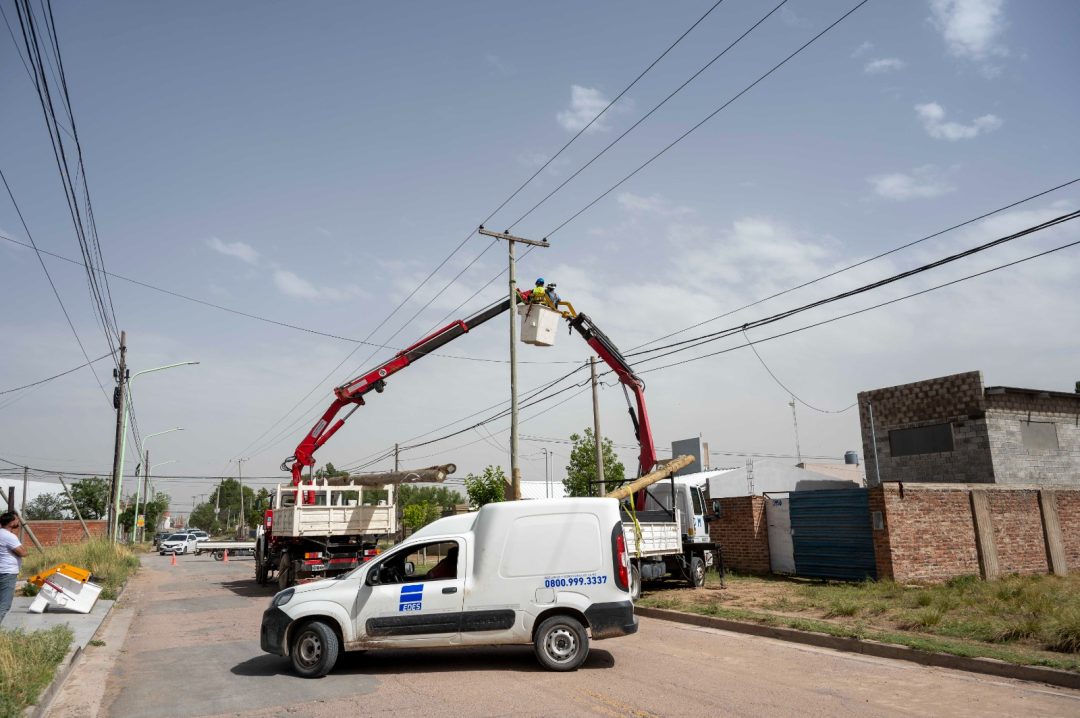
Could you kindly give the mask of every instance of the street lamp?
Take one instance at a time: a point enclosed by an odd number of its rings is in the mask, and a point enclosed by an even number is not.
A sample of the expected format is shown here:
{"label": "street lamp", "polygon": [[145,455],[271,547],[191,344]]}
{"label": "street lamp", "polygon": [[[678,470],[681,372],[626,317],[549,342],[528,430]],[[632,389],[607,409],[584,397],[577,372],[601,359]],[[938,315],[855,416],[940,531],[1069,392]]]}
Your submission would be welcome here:
{"label": "street lamp", "polygon": [[[126,379],[128,383],[128,400],[122,403],[121,408],[122,415],[119,454],[113,479],[114,493],[112,500],[113,519],[112,524],[112,536],[114,544],[118,539],[119,511],[119,504],[126,447],[126,439],[128,424],[131,382],[140,375],[182,366],[199,364],[199,361],[186,361],[140,371]],[[121,381],[125,381],[124,377],[120,377]]]}
{"label": "street lamp", "polygon": [[184,427],[176,427],[144,436],[142,442],[145,453],[145,457],[142,465],[144,469],[143,474],[143,481],[137,484],[136,498],[134,516],[134,524],[132,534],[132,543],[136,542],[138,538],[138,524],[140,497],[145,504],[148,495],[150,470],[149,457],[149,452],[146,446],[146,442],[153,437],[177,431],[183,431]]}

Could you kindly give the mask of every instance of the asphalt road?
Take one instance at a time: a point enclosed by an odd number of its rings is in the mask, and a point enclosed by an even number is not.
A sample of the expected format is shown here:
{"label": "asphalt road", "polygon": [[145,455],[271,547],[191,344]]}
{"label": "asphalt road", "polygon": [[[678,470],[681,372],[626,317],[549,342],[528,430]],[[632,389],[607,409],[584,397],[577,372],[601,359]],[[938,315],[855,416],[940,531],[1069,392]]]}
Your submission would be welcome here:
{"label": "asphalt road", "polygon": [[255,585],[251,558],[218,563],[209,557],[179,557],[176,567],[167,558],[150,555],[98,633],[105,646],[89,646],[48,713],[58,718],[160,718],[206,716],[308,716],[332,718],[355,715],[440,716],[840,716],[945,715],[1080,716],[1080,692],[820,649],[644,618],[636,636],[597,642],[582,670],[562,675],[541,670],[528,647],[374,651],[344,656],[330,676],[312,681],[293,676],[287,660],[262,653],[258,644],[259,621],[273,590]]}

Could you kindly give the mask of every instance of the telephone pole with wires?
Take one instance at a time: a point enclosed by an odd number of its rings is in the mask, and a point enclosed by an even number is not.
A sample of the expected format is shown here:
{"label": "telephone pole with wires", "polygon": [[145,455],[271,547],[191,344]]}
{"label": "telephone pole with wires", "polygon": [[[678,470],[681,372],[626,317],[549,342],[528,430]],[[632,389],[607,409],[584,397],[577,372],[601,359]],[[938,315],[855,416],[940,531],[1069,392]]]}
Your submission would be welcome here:
{"label": "telephone pole with wires", "polygon": [[801,451],[799,437],[796,410],[796,403],[794,397],[792,397],[789,406],[791,407],[793,419],[796,448],[797,464],[801,466],[802,462]]}
{"label": "telephone pole with wires", "polygon": [[519,242],[535,247],[546,247],[550,246],[546,238],[538,241],[510,235],[508,231],[500,233],[490,231],[481,226],[477,231],[482,235],[508,241],[510,317],[510,360],[511,406],[510,456],[511,462],[511,500],[521,500],[521,473],[518,461],[518,410],[517,387],[517,303],[515,243]]}
{"label": "telephone pole with wires", "polygon": [[124,409],[126,401],[128,372],[126,365],[126,331],[122,331],[120,335],[119,360],[118,366],[114,371],[114,378],[118,384],[114,390],[113,403],[116,413],[116,422],[113,466],[108,517],[108,533],[113,542],[117,542],[119,505],[120,472],[122,464],[122,453],[124,449]]}
{"label": "telephone pole with wires", "polygon": [[589,363],[591,378],[591,384],[594,421],[594,436],[596,456],[597,476],[598,495],[602,497],[606,495],[606,487],[604,475],[603,452],[600,423],[598,392],[598,385],[595,362],[595,357],[589,356]]}

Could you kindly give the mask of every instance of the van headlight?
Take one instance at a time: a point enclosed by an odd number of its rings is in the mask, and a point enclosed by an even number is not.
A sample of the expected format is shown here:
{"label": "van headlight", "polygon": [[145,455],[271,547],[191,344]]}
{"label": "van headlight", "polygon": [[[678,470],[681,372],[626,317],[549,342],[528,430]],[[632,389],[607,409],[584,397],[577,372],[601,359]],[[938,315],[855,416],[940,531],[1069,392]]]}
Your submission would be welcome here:
{"label": "van headlight", "polygon": [[293,588],[289,588],[276,594],[271,601],[271,608],[283,606],[289,602],[294,595],[295,591]]}

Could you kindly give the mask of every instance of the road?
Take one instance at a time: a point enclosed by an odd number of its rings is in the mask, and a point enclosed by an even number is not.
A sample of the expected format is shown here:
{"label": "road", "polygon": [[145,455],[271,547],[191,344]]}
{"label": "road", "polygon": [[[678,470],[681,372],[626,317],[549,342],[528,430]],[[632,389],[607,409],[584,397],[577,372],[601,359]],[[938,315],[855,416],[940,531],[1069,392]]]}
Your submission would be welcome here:
{"label": "road", "polygon": [[98,635],[106,645],[89,647],[48,713],[57,718],[181,718],[211,716],[340,718],[347,715],[448,716],[805,716],[984,715],[1080,716],[1080,692],[820,649],[645,618],[637,635],[597,643],[580,671],[561,675],[540,670],[529,647],[375,651],[344,656],[330,675],[317,681],[294,677],[286,660],[262,653],[258,644],[259,620],[273,590],[255,585],[251,559],[217,562],[209,557],[179,556],[177,565],[152,554],[126,589]]}

